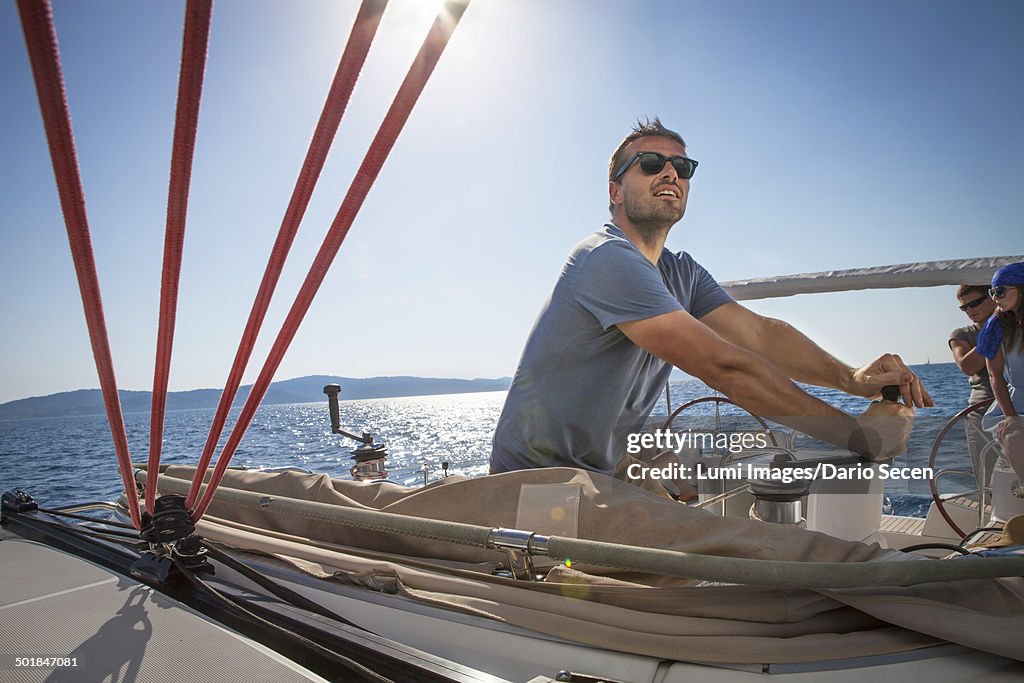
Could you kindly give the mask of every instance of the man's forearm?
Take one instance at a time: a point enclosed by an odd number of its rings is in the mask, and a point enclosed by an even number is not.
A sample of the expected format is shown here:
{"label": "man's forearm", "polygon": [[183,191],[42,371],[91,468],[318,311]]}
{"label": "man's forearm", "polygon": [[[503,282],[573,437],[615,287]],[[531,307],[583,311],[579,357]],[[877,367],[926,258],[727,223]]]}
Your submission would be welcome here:
{"label": "man's forearm", "polygon": [[954,360],[963,374],[969,377],[977,374],[986,369],[987,359],[979,353],[975,347],[965,340],[959,339],[952,339],[948,342],[952,353]]}
{"label": "man's forearm", "polygon": [[787,323],[756,314],[734,301],[718,307],[701,317],[701,322],[724,339],[765,359],[793,380],[819,386],[837,389],[846,393],[866,397],[875,397],[886,385],[899,385],[903,401],[908,406],[929,407],[935,404],[919,379],[909,369],[898,355],[887,353],[867,365],[854,369],[825,351],[803,334]]}
{"label": "man's forearm", "polygon": [[978,353],[976,348],[971,348],[971,350],[964,355],[958,364],[961,370],[965,375],[972,376],[979,373],[986,368],[986,361],[985,357]]}
{"label": "man's forearm", "polygon": [[795,385],[782,373],[751,352],[751,356],[732,359],[730,363],[715,369],[710,376],[701,378],[711,387],[725,394],[744,409],[790,427],[810,436],[846,449],[851,448],[851,440],[857,441],[858,423],[855,418],[808,394]]}
{"label": "man's forearm", "polygon": [[818,386],[848,391],[852,380],[853,369],[824,350],[801,332],[786,322],[770,318],[763,318],[762,333],[755,338],[751,350],[777,366],[793,380]]}
{"label": "man's forearm", "polygon": [[[850,448],[851,438],[863,433],[859,421],[799,389],[782,370],[769,359],[776,354],[758,352],[750,348],[752,334],[759,337],[761,321],[736,303],[707,315],[709,325],[702,324],[684,311],[677,311],[650,318],[621,323],[617,326],[631,341],[655,356],[702,380],[711,387],[725,394],[743,408],[844,448]],[[817,378],[822,385],[843,387],[842,375],[849,369],[828,356],[830,360],[819,364],[819,373],[797,373],[803,378]],[[827,369],[832,364],[846,370]],[[718,335],[716,329],[726,336],[727,340]]]}

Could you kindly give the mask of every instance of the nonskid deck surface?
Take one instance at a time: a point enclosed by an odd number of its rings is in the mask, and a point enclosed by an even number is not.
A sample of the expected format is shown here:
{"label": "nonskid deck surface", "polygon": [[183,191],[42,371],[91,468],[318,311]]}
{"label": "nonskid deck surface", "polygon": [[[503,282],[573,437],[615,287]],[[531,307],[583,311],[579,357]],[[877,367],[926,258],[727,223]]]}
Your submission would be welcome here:
{"label": "nonskid deck surface", "polygon": [[176,683],[238,680],[273,683],[319,681],[323,679],[257,643],[219,625],[178,602],[135,581],[68,554],[31,541],[0,535],[0,650],[0,681],[172,681]]}

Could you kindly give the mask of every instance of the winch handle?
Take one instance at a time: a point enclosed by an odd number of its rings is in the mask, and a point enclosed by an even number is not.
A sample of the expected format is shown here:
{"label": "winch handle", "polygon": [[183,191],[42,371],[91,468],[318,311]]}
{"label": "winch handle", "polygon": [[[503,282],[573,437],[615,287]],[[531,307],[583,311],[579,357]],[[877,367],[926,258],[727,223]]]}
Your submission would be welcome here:
{"label": "winch handle", "polygon": [[373,446],[373,438],[372,434],[365,432],[360,436],[341,429],[340,424],[340,412],[339,403],[340,385],[336,384],[329,384],[324,387],[323,391],[328,396],[329,404],[329,409],[332,427],[332,433],[339,434],[369,446]]}
{"label": "winch handle", "polygon": [[330,384],[323,387],[323,392],[328,396],[329,404],[329,409],[333,433],[341,433],[340,422],[340,416],[339,401],[338,397],[341,389],[339,384]]}
{"label": "winch handle", "polygon": [[895,402],[899,402],[902,395],[899,385],[887,385],[882,388],[881,392],[882,400],[885,400]]}

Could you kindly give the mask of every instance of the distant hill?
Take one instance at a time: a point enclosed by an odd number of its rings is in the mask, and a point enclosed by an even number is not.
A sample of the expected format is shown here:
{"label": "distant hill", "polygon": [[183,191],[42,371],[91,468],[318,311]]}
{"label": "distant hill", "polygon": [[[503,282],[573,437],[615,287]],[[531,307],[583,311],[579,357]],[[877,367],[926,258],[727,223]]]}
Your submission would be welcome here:
{"label": "distant hill", "polygon": [[[401,376],[394,377],[353,378],[318,375],[290,379],[272,383],[262,403],[266,405],[326,401],[323,386],[333,383],[341,385],[341,400],[481,392],[507,390],[512,378],[484,379],[471,379],[426,378]],[[16,419],[101,414],[105,412],[100,389],[84,389],[16,400],[0,405],[0,419]],[[167,411],[179,410],[215,408],[220,400],[221,389],[198,389],[189,391],[168,392]],[[120,390],[120,396],[123,412],[149,412],[151,404],[151,392]],[[240,388],[234,404],[239,406],[248,396],[251,384]]]}

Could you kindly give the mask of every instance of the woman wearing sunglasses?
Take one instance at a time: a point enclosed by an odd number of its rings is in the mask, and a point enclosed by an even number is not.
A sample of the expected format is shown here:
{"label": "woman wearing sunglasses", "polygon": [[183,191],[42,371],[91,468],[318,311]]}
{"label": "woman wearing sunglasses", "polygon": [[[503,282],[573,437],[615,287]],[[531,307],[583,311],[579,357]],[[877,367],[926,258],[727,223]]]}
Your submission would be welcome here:
{"label": "woman wearing sunglasses", "polygon": [[1024,411],[1024,261],[1003,267],[995,273],[989,293],[996,305],[996,313],[988,320],[978,337],[977,351],[985,357],[996,401],[985,416],[985,424],[992,429],[1018,479],[1024,480],[1024,420],[1021,416]]}

